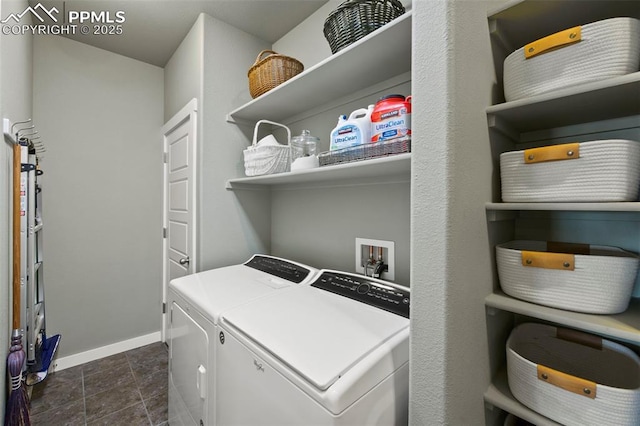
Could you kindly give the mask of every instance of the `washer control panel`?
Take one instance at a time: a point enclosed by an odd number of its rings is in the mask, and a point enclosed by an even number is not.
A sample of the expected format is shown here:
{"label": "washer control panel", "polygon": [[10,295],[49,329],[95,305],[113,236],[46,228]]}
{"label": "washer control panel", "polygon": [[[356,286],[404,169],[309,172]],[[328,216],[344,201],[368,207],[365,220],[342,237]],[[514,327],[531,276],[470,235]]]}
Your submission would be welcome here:
{"label": "washer control panel", "polygon": [[311,285],[311,286],[335,293],[376,307],[404,317],[409,319],[410,305],[410,292],[407,288],[398,286],[391,283],[382,283],[361,275],[324,271]]}
{"label": "washer control panel", "polygon": [[244,265],[283,279],[298,284],[308,277],[311,271],[308,269],[287,261],[266,256],[256,255],[244,264]]}

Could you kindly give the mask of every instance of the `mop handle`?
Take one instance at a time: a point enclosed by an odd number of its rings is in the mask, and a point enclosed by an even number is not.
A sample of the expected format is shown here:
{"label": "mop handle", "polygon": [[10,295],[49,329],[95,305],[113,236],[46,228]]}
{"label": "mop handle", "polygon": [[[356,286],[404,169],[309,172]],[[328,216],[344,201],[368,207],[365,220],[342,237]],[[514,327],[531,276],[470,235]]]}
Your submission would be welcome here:
{"label": "mop handle", "polygon": [[21,198],[21,146],[17,142],[13,147],[13,329],[16,330],[20,328],[20,286],[21,264],[20,241]]}

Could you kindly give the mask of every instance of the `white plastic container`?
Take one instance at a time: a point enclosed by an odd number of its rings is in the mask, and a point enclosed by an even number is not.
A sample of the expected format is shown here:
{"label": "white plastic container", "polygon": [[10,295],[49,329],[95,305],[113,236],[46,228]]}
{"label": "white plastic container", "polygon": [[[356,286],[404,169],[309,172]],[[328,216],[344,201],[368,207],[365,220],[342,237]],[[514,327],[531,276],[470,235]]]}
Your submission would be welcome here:
{"label": "white plastic container", "polygon": [[371,115],[374,105],[369,105],[368,108],[357,109],[350,114],[347,119],[345,115],[340,116],[338,124],[331,134],[331,138],[330,149],[331,151],[369,143],[371,139]]}

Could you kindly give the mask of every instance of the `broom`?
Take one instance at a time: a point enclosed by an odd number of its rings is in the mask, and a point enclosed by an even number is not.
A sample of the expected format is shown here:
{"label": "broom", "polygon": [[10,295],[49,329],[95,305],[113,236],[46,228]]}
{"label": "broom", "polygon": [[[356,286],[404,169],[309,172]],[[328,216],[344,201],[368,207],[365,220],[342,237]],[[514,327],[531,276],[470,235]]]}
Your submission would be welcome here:
{"label": "broom", "polygon": [[22,337],[20,327],[20,276],[21,272],[20,263],[20,224],[21,210],[20,195],[21,149],[20,143],[16,143],[13,148],[13,278],[13,332],[11,338],[11,344],[7,361],[7,368],[10,378],[10,392],[6,408],[4,426],[14,426],[30,425],[29,408],[29,399],[26,388],[22,381],[22,370],[25,358],[25,354],[22,344]]}

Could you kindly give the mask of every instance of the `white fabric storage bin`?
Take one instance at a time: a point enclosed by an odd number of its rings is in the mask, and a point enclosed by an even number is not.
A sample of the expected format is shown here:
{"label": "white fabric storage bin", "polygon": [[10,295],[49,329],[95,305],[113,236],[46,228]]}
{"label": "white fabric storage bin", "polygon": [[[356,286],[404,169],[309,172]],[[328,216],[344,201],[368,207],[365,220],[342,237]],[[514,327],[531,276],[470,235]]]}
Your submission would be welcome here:
{"label": "white fabric storage bin", "polygon": [[640,184],[640,142],[620,139],[610,139],[548,146],[518,151],[507,152],[500,154],[500,169],[502,192],[502,201],[507,202],[612,202],[637,200]]}
{"label": "white fabric storage bin", "polygon": [[638,71],[640,63],[640,21],[634,18],[620,17],[595,22],[565,30],[533,42],[511,53],[504,61],[504,89],[506,102],[549,92],[563,88],[628,74]]}
{"label": "white fabric storage bin", "polygon": [[524,405],[546,417],[568,426],[608,425],[627,426],[640,424],[640,357],[627,347],[586,333],[534,323],[524,323],[513,330],[507,342],[507,369],[508,383],[513,396]]}
{"label": "white fabric storage bin", "polygon": [[614,247],[537,241],[517,240],[495,246],[498,274],[501,288],[506,294],[515,298],[546,306],[579,312],[597,314],[613,314],[623,312],[628,308],[640,262],[640,258],[636,254]]}

